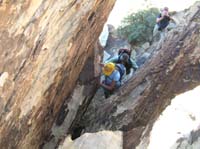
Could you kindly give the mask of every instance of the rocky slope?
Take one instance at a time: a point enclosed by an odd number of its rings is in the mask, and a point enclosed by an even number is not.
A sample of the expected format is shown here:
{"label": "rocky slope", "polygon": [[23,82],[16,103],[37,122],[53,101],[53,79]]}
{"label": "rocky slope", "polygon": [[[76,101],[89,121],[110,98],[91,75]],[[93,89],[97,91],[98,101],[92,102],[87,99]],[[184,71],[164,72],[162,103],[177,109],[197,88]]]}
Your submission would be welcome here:
{"label": "rocky slope", "polygon": [[137,72],[135,76],[114,95],[108,99],[99,101],[99,99],[93,100],[82,120],[79,123],[85,127],[85,132],[94,132],[107,129],[112,130],[120,130],[124,131],[124,148],[135,148],[142,138],[147,139],[148,144],[148,137],[145,138],[149,133],[155,120],[157,119],[160,114],[170,103],[172,98],[179,94],[198,86],[200,83],[199,71],[200,47],[199,43],[200,35],[199,31],[200,27],[199,17],[200,15],[200,3],[197,3],[186,12],[184,25],[179,26],[168,34],[164,43],[154,54],[151,59],[146,62]]}
{"label": "rocky slope", "polygon": [[[200,84],[199,72],[200,56],[200,21],[200,3],[198,3],[185,13],[182,18],[184,23],[168,34],[166,38],[166,42],[156,51],[154,51],[153,56],[140,68],[132,79],[120,89],[118,93],[105,100],[97,98],[92,99],[97,88],[97,84],[99,76],[99,70],[97,66],[102,52],[101,47],[97,44],[98,37],[115,2],[115,0],[111,0],[107,1],[103,0],[84,0],[80,1],[74,0],[45,1],[39,0],[30,1],[0,1],[0,97],[0,145],[2,149],[18,148],[23,149],[31,149],[42,148],[55,149],[61,141],[60,148],[89,148],[93,147],[92,142],[96,147],[119,148],[132,149],[137,147],[140,148],[146,148],[149,142],[149,133],[152,128],[154,122],[170,102],[173,97],[181,93],[191,89]],[[191,140],[183,137],[179,142],[178,147],[187,146],[187,143],[195,146],[198,139],[199,130],[196,130],[190,135],[192,142],[187,140]],[[64,141],[66,135],[71,134],[73,140],[84,132],[96,132],[93,134],[86,134],[73,141],[69,137]],[[102,140],[102,142],[95,142],[96,138]],[[116,132],[105,131],[97,132],[110,129]]]}
{"label": "rocky slope", "polygon": [[[82,84],[88,84],[95,76],[94,62],[95,61],[93,50],[99,35],[108,16],[116,0],[111,0],[107,1],[103,0],[84,0],[80,1],[74,0],[45,0],[28,0],[26,1],[0,1],[0,93],[0,145],[2,149],[17,148],[24,149],[31,148],[35,149],[41,147],[45,138],[49,138],[53,124],[55,120],[58,125],[62,124],[63,119],[61,115],[68,115],[68,123],[65,129],[65,134],[69,131],[68,129],[72,123],[78,109],[88,101],[91,97],[90,92],[85,92],[85,87],[79,84],[73,95],[72,92],[76,84],[78,78]],[[83,78],[79,76],[89,56],[90,57],[87,63],[91,68],[88,75]],[[94,86],[88,86],[92,91]],[[54,133],[51,137],[55,137]],[[59,111],[65,111],[64,113]]]}
{"label": "rocky slope", "polygon": [[91,133],[86,133],[79,138],[74,141],[72,141],[70,137],[67,138],[63,144],[64,145],[59,146],[59,149],[122,149],[122,132],[118,131],[114,132],[108,131],[103,131],[101,132],[95,133],[89,134]]}

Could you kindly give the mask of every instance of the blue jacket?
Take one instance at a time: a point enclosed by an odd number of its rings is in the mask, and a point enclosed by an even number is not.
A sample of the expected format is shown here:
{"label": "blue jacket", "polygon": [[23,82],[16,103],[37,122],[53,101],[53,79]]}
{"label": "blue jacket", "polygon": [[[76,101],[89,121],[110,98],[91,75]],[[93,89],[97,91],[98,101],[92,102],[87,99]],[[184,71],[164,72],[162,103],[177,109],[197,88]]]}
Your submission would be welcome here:
{"label": "blue jacket", "polygon": [[[138,64],[137,66],[136,62],[132,59],[130,57],[128,63],[125,64],[126,72],[126,74],[129,74],[130,73],[130,69],[133,68],[135,70],[139,69],[138,68]],[[118,55],[112,58],[107,60],[106,63],[110,62],[117,63],[121,63],[120,59],[120,55]]]}

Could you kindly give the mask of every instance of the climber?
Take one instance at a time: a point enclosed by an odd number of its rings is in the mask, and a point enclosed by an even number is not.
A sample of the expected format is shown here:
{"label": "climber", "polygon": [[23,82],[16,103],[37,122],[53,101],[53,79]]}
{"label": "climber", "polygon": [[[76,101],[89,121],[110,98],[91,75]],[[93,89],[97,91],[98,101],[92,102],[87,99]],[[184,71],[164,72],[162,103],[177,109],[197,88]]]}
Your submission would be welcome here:
{"label": "climber", "polygon": [[101,82],[100,83],[100,84],[103,88],[104,90],[105,98],[108,98],[112,93],[113,95],[113,92],[121,86],[121,82],[123,75],[125,72],[125,66],[124,68],[123,64],[115,64],[111,62],[105,64],[101,64],[103,73],[105,77],[105,79]]}
{"label": "climber", "polygon": [[131,72],[131,68],[132,68],[136,71],[138,68],[137,64],[136,63],[131,57],[131,51],[128,49],[119,49],[118,55],[112,58],[107,60],[106,63],[108,62],[119,63],[124,65],[126,69],[126,73],[127,75]]}
{"label": "climber", "polygon": [[159,33],[160,37],[158,38],[163,39],[165,36],[165,30],[169,24],[171,19],[172,20],[174,21],[174,19],[170,17],[169,12],[169,11],[168,7],[164,7],[161,11],[161,12],[158,16],[156,20],[156,24],[154,28],[153,35],[154,37],[158,35]]}

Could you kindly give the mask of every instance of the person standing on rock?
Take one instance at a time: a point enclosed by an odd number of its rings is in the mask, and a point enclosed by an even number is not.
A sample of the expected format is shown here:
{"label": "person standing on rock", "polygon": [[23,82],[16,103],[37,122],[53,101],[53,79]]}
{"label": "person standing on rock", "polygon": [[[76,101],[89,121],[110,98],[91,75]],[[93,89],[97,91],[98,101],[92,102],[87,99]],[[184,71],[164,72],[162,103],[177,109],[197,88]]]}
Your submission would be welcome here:
{"label": "person standing on rock", "polygon": [[156,24],[154,28],[153,34],[154,38],[158,38],[159,37],[162,42],[165,36],[166,29],[170,22],[170,20],[171,20],[175,21],[170,17],[169,12],[169,11],[168,7],[164,7],[161,11],[161,12],[158,16],[156,20]]}

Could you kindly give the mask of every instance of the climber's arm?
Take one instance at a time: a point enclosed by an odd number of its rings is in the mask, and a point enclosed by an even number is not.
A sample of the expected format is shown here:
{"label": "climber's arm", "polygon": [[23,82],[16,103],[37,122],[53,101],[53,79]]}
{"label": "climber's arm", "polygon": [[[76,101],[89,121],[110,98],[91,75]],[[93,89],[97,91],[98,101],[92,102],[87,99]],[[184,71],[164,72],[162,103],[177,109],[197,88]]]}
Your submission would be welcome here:
{"label": "climber's arm", "polygon": [[102,82],[100,84],[101,86],[108,90],[113,90],[115,86],[116,82],[115,83],[114,79],[110,85],[107,85]]}
{"label": "climber's arm", "polygon": [[105,61],[105,63],[112,62],[113,63],[117,63],[118,61],[118,56],[114,56],[114,57],[109,59]]}
{"label": "climber's arm", "polygon": [[162,20],[163,20],[164,17],[159,17],[156,19],[156,23],[158,23]]}
{"label": "climber's arm", "polygon": [[130,59],[131,64],[132,68],[136,71],[138,69],[138,65],[136,63],[133,59]]}

